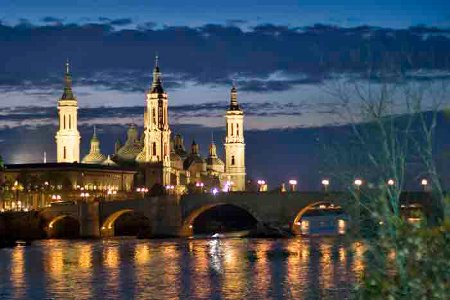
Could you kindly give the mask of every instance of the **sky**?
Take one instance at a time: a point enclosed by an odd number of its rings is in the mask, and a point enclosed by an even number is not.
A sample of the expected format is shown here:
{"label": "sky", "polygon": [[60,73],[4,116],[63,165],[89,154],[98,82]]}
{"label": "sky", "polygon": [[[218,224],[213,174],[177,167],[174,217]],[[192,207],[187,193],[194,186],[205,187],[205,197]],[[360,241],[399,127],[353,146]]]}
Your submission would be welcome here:
{"label": "sky", "polygon": [[[126,1],[88,0],[66,1],[2,0],[0,4],[0,127],[0,153],[8,163],[37,162],[42,160],[42,153],[46,151],[50,160],[54,158],[54,137],[56,122],[56,103],[62,92],[62,83],[65,60],[70,59],[75,93],[79,101],[80,128],[82,135],[82,153],[86,153],[93,125],[97,125],[103,138],[101,147],[105,153],[112,153],[114,139],[124,136],[127,124],[134,123],[142,126],[145,92],[150,84],[155,55],[159,54],[164,86],[169,95],[170,117],[173,132],[185,134],[186,146],[195,138],[199,143],[205,155],[212,132],[219,142],[223,139],[224,115],[232,82],[238,87],[240,102],[246,114],[248,170],[250,176],[268,178],[277,183],[291,177],[306,177],[311,188],[321,175],[319,171],[321,138],[348,122],[341,114],[341,105],[331,91],[347,81],[367,82],[367,70],[400,70],[408,83],[425,83],[436,86],[450,81],[450,1],[355,1],[351,0],[281,1],[254,0],[200,1],[167,0],[163,1],[130,0]],[[272,174],[267,161],[277,162],[277,174]],[[270,145],[271,153],[262,154],[261,145]],[[376,89],[378,83],[375,75],[369,80]],[[401,114],[403,109],[400,104],[395,112]],[[334,133],[336,139],[346,139]]]}

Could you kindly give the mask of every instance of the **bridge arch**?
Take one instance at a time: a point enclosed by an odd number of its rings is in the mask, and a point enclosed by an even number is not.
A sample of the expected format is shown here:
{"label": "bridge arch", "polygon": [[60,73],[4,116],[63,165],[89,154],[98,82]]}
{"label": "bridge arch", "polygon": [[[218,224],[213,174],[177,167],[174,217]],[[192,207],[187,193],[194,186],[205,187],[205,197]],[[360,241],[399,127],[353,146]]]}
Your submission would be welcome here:
{"label": "bridge arch", "polygon": [[[78,237],[80,233],[80,224],[79,219],[69,214],[63,214],[54,217],[50,220],[45,228],[48,237]],[[64,224],[62,228],[56,226],[65,220],[67,221],[68,224]],[[71,228],[66,228],[66,226],[69,227]]]}
{"label": "bridge arch", "polygon": [[200,206],[188,213],[186,217],[183,220],[182,225],[180,231],[180,236],[185,237],[189,237],[194,234],[194,230],[193,225],[196,219],[201,215],[211,209],[222,206],[229,206],[237,208],[245,212],[251,216],[256,222],[258,224],[262,221],[257,214],[251,209],[242,205],[238,204],[222,202],[217,203],[210,203]]}
{"label": "bridge arch", "polygon": [[[315,201],[310,203],[301,209],[297,212],[291,225],[291,230],[294,235],[300,235],[304,231],[309,229],[309,222],[305,221],[302,221],[302,217],[309,211],[315,207],[324,205],[325,206],[329,205],[329,208],[333,208],[337,210],[342,210],[344,214],[347,214],[341,205],[335,201],[324,200]],[[347,229],[348,225],[348,220],[342,219],[343,223],[339,219],[336,225],[339,234],[342,234]]]}
{"label": "bridge arch", "polygon": [[150,226],[150,220],[144,215],[140,213],[133,209],[125,208],[127,209],[122,209],[114,212],[112,213],[104,220],[100,229],[102,238],[103,237],[110,237],[115,235],[115,224],[117,220],[121,217],[126,214],[134,214],[141,215],[147,220],[148,220]]}

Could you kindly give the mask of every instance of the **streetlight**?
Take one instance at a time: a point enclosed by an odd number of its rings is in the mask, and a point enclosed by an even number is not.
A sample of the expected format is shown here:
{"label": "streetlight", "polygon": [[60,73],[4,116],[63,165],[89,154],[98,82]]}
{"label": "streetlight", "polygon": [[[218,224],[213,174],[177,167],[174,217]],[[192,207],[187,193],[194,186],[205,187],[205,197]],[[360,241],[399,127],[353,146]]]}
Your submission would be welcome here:
{"label": "streetlight", "polygon": [[226,181],[225,186],[224,184],[223,192],[230,192],[231,190],[233,184],[234,186],[234,182],[232,181]]}
{"label": "streetlight", "polygon": [[354,180],[354,184],[358,190],[359,190],[361,186],[363,183],[364,182],[360,179],[358,178]]}
{"label": "streetlight", "polygon": [[428,184],[428,180],[424,178],[424,179],[421,180],[421,185],[423,186],[423,190],[426,191],[429,183]]}
{"label": "streetlight", "polygon": [[329,179],[323,179],[322,182],[321,182],[324,188],[325,192],[329,191],[328,190],[328,186],[330,185],[330,183]]}
{"label": "streetlight", "polygon": [[80,195],[83,200],[86,201],[87,201],[87,200],[90,195],[88,192],[82,192]]}
{"label": "streetlight", "polygon": [[392,186],[391,187],[395,185],[395,183],[394,179],[389,179],[387,182],[388,186]]}
{"label": "streetlight", "polygon": [[258,187],[258,191],[261,192],[267,191],[267,185],[265,181],[266,180],[259,180],[257,181]]}
{"label": "streetlight", "polygon": [[199,192],[203,192],[204,183],[202,182],[196,182],[196,187],[201,191]]}
{"label": "streetlight", "polygon": [[215,195],[220,191],[216,188],[213,188],[211,191],[212,194]]}
{"label": "streetlight", "polygon": [[137,188],[136,190],[137,192],[142,194],[142,197],[144,200],[145,194],[146,193],[148,192],[148,188],[142,187],[141,188]]}
{"label": "streetlight", "polygon": [[297,184],[297,180],[293,179],[292,179],[288,181],[290,182],[289,183],[291,192],[294,192],[296,189]]}
{"label": "streetlight", "polygon": [[117,191],[115,190],[108,189],[107,192],[107,194],[111,200],[111,196],[112,197],[117,194]]}
{"label": "streetlight", "polygon": [[61,195],[55,195],[55,194],[51,196],[51,199],[54,201],[61,201],[62,197],[61,199]]}
{"label": "streetlight", "polygon": [[166,185],[166,187],[165,187],[168,193],[171,194],[175,188],[175,186],[173,185]]}

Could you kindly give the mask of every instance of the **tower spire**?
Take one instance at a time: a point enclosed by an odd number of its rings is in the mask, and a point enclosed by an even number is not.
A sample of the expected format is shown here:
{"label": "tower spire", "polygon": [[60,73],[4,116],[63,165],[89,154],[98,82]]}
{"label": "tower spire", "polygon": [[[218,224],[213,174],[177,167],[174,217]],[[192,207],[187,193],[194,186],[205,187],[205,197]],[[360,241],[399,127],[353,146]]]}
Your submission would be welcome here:
{"label": "tower spire", "polygon": [[217,152],[215,143],[214,139],[213,130],[211,133],[211,143],[209,149],[209,157],[217,157]]}
{"label": "tower spire", "polygon": [[237,90],[233,81],[232,89],[231,87],[230,100],[230,110],[240,110],[240,108],[237,99]]}
{"label": "tower spire", "polygon": [[66,62],[66,75],[70,73],[70,67],[69,60],[67,57]]}
{"label": "tower spire", "polygon": [[65,83],[64,90],[63,94],[61,98],[63,100],[75,100],[75,98],[72,89],[72,78],[70,72],[70,68],[69,59],[67,59],[65,64],[65,68],[64,83]]}
{"label": "tower spire", "polygon": [[164,91],[162,87],[161,76],[161,74],[159,66],[159,57],[157,53],[155,56],[155,63],[153,73],[153,78],[151,90],[152,93],[164,93]]}

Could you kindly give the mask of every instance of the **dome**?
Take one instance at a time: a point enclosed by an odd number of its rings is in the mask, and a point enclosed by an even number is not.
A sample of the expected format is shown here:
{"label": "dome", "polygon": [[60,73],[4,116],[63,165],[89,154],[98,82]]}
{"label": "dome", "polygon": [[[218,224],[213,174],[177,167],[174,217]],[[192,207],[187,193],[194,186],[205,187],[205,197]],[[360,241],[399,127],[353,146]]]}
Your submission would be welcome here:
{"label": "dome", "polygon": [[224,163],[220,158],[216,157],[208,157],[207,159],[206,157],[206,162],[208,166],[220,165],[224,165]]}
{"label": "dome", "polygon": [[102,163],[102,165],[113,166],[117,166],[117,162],[116,164],[110,157],[110,155],[108,155],[106,159],[106,161],[105,159]]}
{"label": "dome", "polygon": [[117,157],[121,160],[130,161],[134,161],[138,155],[139,155],[143,148],[143,147],[139,138],[137,126],[135,124],[131,124],[128,130],[127,131],[127,139],[125,143],[117,152]]}
{"label": "dome", "polygon": [[189,157],[185,159],[183,164],[184,168],[185,169],[189,169],[192,165],[197,164],[206,164],[205,160],[199,156],[197,155],[190,155]]}
{"label": "dome", "polygon": [[138,162],[145,162],[145,151],[143,150],[136,156],[135,160]]}
{"label": "dome", "polygon": [[90,152],[83,158],[81,162],[83,163],[90,164],[101,164],[106,158],[106,156],[101,153],[100,148],[100,142],[96,135],[96,130],[94,126],[94,132],[92,137],[90,141]]}
{"label": "dome", "polygon": [[89,153],[82,159],[82,163],[91,164],[101,164],[106,159],[105,155],[104,155],[100,153]]}
{"label": "dome", "polygon": [[183,168],[183,161],[181,157],[177,153],[173,152],[170,155],[171,167],[177,169],[182,170]]}

